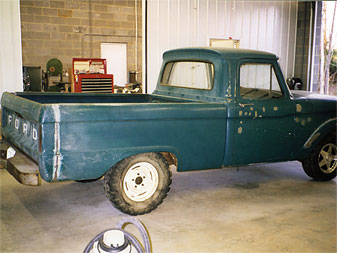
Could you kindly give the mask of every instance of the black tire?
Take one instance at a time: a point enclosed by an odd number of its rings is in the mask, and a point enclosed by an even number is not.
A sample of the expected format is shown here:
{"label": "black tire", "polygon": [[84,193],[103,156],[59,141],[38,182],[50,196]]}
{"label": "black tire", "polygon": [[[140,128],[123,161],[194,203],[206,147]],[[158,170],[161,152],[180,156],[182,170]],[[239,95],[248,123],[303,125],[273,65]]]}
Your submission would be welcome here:
{"label": "black tire", "polygon": [[76,182],[83,183],[90,183],[98,180],[102,177],[100,177],[95,179],[80,180],[75,180]]}
{"label": "black tire", "polygon": [[171,172],[169,169],[168,163],[162,155],[158,153],[145,153],[126,158],[112,167],[104,176],[104,188],[106,197],[108,198],[114,207],[127,214],[134,215],[138,215],[147,213],[155,209],[165,198],[170,189],[171,179]]}
{"label": "black tire", "polygon": [[[302,165],[305,172],[308,176],[318,181],[327,181],[332,179],[336,177],[337,161],[332,158],[336,158],[336,135],[330,135],[324,139],[318,144],[314,147],[308,158],[302,161]],[[323,154],[330,154],[330,155],[323,157]]]}

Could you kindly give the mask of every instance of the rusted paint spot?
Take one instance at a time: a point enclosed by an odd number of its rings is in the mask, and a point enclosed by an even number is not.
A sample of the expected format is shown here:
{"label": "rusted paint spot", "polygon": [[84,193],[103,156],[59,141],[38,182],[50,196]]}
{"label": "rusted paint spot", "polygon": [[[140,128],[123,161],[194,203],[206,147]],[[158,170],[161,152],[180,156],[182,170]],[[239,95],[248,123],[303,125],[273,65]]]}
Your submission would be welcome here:
{"label": "rusted paint spot", "polygon": [[295,120],[298,124],[300,120],[298,117],[297,118],[296,116]]}
{"label": "rusted paint spot", "polygon": [[296,110],[297,112],[301,112],[302,110],[302,106],[300,104],[296,104]]}
{"label": "rusted paint spot", "polygon": [[301,121],[301,125],[304,126],[305,126],[306,121],[304,119]]}
{"label": "rusted paint spot", "polygon": [[266,112],[266,108],[264,107],[262,108],[263,112]]}
{"label": "rusted paint spot", "polygon": [[241,128],[243,127],[239,127],[238,130],[238,134],[241,134],[243,129]]}
{"label": "rusted paint spot", "polygon": [[239,111],[239,116],[242,116],[243,112],[241,111]]}
{"label": "rusted paint spot", "polygon": [[273,109],[274,111],[278,111],[278,107],[275,106]]}
{"label": "rusted paint spot", "polygon": [[255,109],[252,107],[250,107],[250,110],[253,111]]}
{"label": "rusted paint spot", "polygon": [[258,115],[258,114],[256,110],[255,113],[255,119]]}

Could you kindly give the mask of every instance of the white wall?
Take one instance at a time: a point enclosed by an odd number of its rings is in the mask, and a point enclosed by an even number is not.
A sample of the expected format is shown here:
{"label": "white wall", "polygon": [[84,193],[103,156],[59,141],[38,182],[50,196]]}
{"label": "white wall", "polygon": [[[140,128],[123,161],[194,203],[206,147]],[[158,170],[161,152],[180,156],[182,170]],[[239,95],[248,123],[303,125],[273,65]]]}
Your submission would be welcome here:
{"label": "white wall", "polygon": [[297,2],[279,1],[237,1],[215,0],[148,0],[147,18],[147,38],[148,42],[147,46],[148,72],[148,92],[151,93],[155,88],[162,59],[162,53],[169,49],[194,46],[209,46],[209,38],[226,38],[240,39],[240,48],[255,49],[274,53],[280,57],[280,65],[286,77],[292,77],[294,72],[295,42],[296,34]]}
{"label": "white wall", "polygon": [[22,59],[21,36],[20,9],[19,0],[0,0],[0,97],[4,91],[14,92],[15,91],[23,91],[22,70]]}

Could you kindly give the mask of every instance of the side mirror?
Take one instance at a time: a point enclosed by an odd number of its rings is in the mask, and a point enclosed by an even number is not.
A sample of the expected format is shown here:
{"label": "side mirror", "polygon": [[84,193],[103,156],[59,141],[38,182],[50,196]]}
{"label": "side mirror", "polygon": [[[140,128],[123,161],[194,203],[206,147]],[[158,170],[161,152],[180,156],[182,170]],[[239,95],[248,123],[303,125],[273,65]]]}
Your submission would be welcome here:
{"label": "side mirror", "polygon": [[287,79],[287,83],[288,87],[292,90],[301,90],[303,86],[303,83],[301,79],[300,78],[292,77],[294,78],[289,78]]}

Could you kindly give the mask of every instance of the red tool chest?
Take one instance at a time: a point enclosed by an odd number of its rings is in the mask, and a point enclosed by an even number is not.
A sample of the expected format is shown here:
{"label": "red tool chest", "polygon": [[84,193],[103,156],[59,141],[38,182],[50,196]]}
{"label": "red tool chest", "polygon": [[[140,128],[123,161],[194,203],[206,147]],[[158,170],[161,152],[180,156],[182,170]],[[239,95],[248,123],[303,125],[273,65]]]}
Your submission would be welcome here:
{"label": "red tool chest", "polygon": [[74,92],[91,93],[114,93],[113,78],[113,74],[106,74],[107,70],[106,59],[90,58],[73,58],[72,65],[73,63],[73,81],[74,85],[73,90]]}

